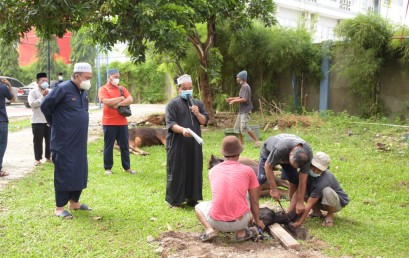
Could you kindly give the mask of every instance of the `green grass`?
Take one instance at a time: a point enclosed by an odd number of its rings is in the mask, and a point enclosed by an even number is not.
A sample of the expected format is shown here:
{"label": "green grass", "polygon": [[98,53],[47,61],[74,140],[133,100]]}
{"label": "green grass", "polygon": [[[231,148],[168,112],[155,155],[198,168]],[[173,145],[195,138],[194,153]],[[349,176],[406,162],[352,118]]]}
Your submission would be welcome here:
{"label": "green grass", "polygon": [[[23,179],[11,183],[0,193],[0,257],[11,257],[155,257],[156,244],[147,243],[146,238],[150,235],[156,237],[170,229],[174,230],[199,232],[203,230],[196,218],[192,208],[177,210],[169,209],[164,201],[166,182],[166,154],[164,148],[159,146],[144,149],[152,154],[146,157],[131,156],[132,167],[139,172],[136,176],[127,174],[121,171],[119,153],[115,151],[115,163],[112,176],[106,176],[103,171],[102,152],[103,144],[101,140],[89,145],[89,187],[83,191],[81,200],[95,209],[91,212],[79,211],[73,212],[75,219],[71,221],[64,221],[52,215],[54,206],[53,175],[53,166],[48,164]],[[330,169],[336,176],[351,199],[351,203],[335,216],[335,224],[333,228],[322,227],[319,220],[312,219],[307,222],[306,226],[311,236],[324,242],[326,247],[319,251],[331,256],[376,257],[409,257],[409,178],[408,143],[401,138],[409,132],[405,128],[358,124],[352,124],[348,122],[360,120],[343,116],[330,117],[325,121],[307,128],[300,126],[285,130],[262,133],[262,141],[269,136],[282,132],[294,133],[299,135],[310,143],[314,151],[325,151],[331,156],[332,160]],[[209,200],[211,196],[207,175],[207,161],[211,153],[220,155],[220,143],[223,137],[223,129],[205,129],[203,133],[204,137],[204,180],[203,191],[205,200]],[[259,150],[247,144],[242,156],[257,159]],[[391,151],[377,150],[375,146],[377,142],[389,144]],[[305,248],[317,248],[314,241],[300,241]],[[271,198],[263,198],[261,202],[271,202]],[[252,117],[254,122],[261,118]],[[348,137],[348,131],[353,133]]]}
{"label": "green grass", "polygon": [[9,125],[8,127],[9,133],[15,132],[26,128],[30,128],[31,126],[31,121],[30,117],[12,117],[10,118],[9,119]]}

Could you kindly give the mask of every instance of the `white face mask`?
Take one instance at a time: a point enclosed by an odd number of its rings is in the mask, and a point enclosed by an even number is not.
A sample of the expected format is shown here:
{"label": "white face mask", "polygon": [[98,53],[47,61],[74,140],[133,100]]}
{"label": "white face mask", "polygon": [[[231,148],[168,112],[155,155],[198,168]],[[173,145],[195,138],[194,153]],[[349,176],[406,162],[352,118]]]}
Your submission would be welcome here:
{"label": "white face mask", "polygon": [[116,78],[112,79],[111,83],[116,86],[119,84],[119,78]]}
{"label": "white face mask", "polygon": [[89,80],[83,80],[81,75],[78,77],[81,78],[80,89],[87,90],[89,90],[91,87],[91,82],[90,78]]}
{"label": "white face mask", "polygon": [[318,177],[322,174],[317,174],[311,170],[310,169],[309,174],[310,176],[314,177]]}
{"label": "white face mask", "polygon": [[63,81],[63,76],[58,76],[59,81]]}
{"label": "white face mask", "polygon": [[89,80],[84,80],[86,81],[82,81],[80,84],[80,88],[84,90],[89,90],[91,87],[91,81]]}

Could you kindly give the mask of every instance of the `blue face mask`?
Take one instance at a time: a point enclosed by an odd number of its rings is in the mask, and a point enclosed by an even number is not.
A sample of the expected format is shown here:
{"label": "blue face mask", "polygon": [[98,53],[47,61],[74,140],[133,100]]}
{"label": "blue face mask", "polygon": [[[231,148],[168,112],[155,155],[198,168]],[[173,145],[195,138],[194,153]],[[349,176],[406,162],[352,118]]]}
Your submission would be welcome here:
{"label": "blue face mask", "polygon": [[318,177],[322,174],[317,174],[315,173],[311,170],[310,169],[309,174],[310,176],[314,177]]}
{"label": "blue face mask", "polygon": [[182,90],[180,95],[183,99],[187,99],[188,94],[189,95],[192,96],[193,92],[193,90]]}
{"label": "blue face mask", "polygon": [[49,88],[49,86],[48,82],[43,82],[41,85],[42,88],[45,89]]}

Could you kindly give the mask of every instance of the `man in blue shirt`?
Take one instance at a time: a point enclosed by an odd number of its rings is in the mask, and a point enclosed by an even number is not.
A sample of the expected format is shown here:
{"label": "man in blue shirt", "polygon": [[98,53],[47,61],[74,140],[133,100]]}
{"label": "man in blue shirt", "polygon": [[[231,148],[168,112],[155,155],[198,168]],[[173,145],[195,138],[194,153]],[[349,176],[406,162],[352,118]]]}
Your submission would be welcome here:
{"label": "man in blue shirt", "polygon": [[7,176],[10,174],[2,170],[2,168],[3,158],[7,147],[8,137],[8,118],[5,105],[5,98],[6,98],[12,102],[16,101],[15,100],[15,96],[14,96],[12,87],[9,81],[5,78],[0,78],[0,177]]}
{"label": "man in blue shirt", "polygon": [[46,97],[41,104],[41,109],[47,121],[51,126],[51,145],[52,159],[54,163],[54,181],[56,204],[55,215],[65,219],[72,219],[73,217],[64,207],[69,202],[68,208],[72,210],[92,210],[87,205],[78,203],[83,189],[87,188],[88,172],[87,148],[89,117],[88,108],[88,98],[86,92],[91,87],[92,71],[91,65],[87,63],[76,63],[74,66],[74,72],[70,80],[64,81],[51,91]]}

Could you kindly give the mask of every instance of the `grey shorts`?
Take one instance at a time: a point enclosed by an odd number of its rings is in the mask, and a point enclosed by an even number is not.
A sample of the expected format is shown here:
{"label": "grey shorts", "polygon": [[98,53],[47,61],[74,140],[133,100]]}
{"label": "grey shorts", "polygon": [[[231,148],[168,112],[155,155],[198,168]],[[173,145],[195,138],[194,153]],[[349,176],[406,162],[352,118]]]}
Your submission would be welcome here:
{"label": "grey shorts", "polygon": [[319,209],[322,210],[327,210],[325,206],[330,206],[334,207],[334,212],[339,212],[342,208],[339,197],[333,189],[329,187],[327,187],[323,189],[322,194],[323,192],[322,200],[320,204],[318,204]]}
{"label": "grey shorts", "polygon": [[195,209],[201,212],[206,219],[206,220],[211,226],[213,228],[219,231],[224,232],[235,232],[244,229],[248,224],[250,220],[250,212],[249,212],[245,214],[240,218],[234,221],[229,222],[214,220],[209,215],[211,207],[211,202],[209,201],[207,202],[201,202],[195,206]]}
{"label": "grey shorts", "polygon": [[248,125],[249,121],[249,113],[239,113],[236,119],[234,127],[234,132],[237,133],[241,133],[251,131],[251,130]]}

